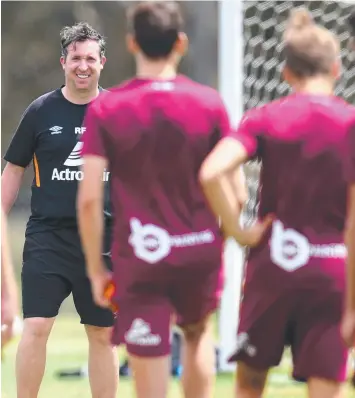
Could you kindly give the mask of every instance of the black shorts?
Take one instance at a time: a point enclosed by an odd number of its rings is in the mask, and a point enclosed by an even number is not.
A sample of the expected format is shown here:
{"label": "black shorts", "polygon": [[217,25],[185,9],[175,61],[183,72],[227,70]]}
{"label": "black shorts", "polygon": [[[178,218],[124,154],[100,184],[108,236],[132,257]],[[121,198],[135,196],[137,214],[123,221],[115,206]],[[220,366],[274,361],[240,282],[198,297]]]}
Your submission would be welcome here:
{"label": "black shorts", "polygon": [[[85,261],[78,232],[76,228],[63,228],[42,232],[32,233],[26,237],[23,254],[22,283],[22,291],[23,313],[24,318],[38,317],[49,318],[57,316],[62,302],[72,293],[75,306],[83,324],[101,327],[109,327],[113,325],[114,318],[111,311],[97,306],[93,301],[90,282],[86,275]],[[111,268],[110,256],[104,256],[107,266]]]}

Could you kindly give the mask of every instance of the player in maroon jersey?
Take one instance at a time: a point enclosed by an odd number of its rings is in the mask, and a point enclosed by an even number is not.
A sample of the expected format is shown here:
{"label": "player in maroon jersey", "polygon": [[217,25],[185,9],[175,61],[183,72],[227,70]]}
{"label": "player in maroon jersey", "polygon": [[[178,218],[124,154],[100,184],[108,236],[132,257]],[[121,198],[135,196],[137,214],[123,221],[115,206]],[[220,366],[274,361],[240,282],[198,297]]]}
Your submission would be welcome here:
{"label": "player in maroon jersey", "polygon": [[216,91],[176,73],[177,65],[186,48],[187,40],[182,30],[182,17],[178,6],[174,1],[143,2],[133,7],[129,15],[130,34],[127,41],[131,52],[136,56],[137,76],[123,85],[113,89],[99,97],[90,107],[85,119],[86,132],[83,138],[84,177],[79,187],[78,210],[82,239],[87,261],[87,267],[96,302],[104,307],[110,304],[104,294],[105,287],[110,278],[97,255],[101,251],[102,217],[97,211],[102,202],[102,185],[98,176],[107,165],[111,179],[111,196],[115,223],[114,227],[112,253],[114,266],[113,278],[115,285],[114,302],[118,308],[118,319],[113,337],[113,344],[125,344],[129,354],[138,398],[166,398],[170,366],[169,360],[171,331],[170,327],[174,314],[185,335],[183,353],[183,387],[186,398],[210,398],[213,392],[215,356],[212,335],[208,321],[218,304],[221,287],[221,263],[222,239],[217,221],[208,206],[198,181],[198,173],[203,161],[221,137],[229,132],[229,122],[225,107]]}
{"label": "player in maroon jersey", "polygon": [[[349,154],[348,159],[348,173],[349,191],[348,214],[346,235],[346,241],[348,250],[347,269],[347,294],[345,312],[342,323],[342,335],[347,345],[351,348],[355,348],[355,116],[349,130],[348,141]],[[355,7],[349,18],[348,22],[351,34],[351,46],[355,52]],[[353,372],[351,380],[354,387],[355,387],[355,356],[353,359]]]}
{"label": "player in maroon jersey", "polygon": [[[348,251],[347,266],[347,277],[346,302],[345,311],[342,323],[341,331],[344,339],[349,348],[355,349],[355,115],[353,121],[349,129],[348,142],[349,154],[347,168],[348,172],[347,176],[349,185],[348,204],[348,213],[345,236]],[[354,387],[355,387],[355,357],[353,356],[352,364],[353,366],[353,371],[351,380]]]}
{"label": "player in maroon jersey", "polygon": [[[349,209],[346,238],[348,249],[348,262],[347,299],[346,312],[343,323],[342,332],[345,340],[348,345],[355,348],[355,117],[349,129],[348,144],[349,151],[348,174],[348,180],[350,185],[349,192]],[[351,30],[353,44],[355,40],[355,9],[349,18],[349,26]]]}
{"label": "player in maroon jersey", "polygon": [[[348,353],[340,334],[340,324],[344,301],[346,248],[344,242],[347,200],[347,167],[344,162],[347,151],[346,136],[355,108],[333,95],[334,85],[341,71],[339,43],[331,32],[315,24],[307,11],[300,9],[291,14],[284,36],[285,58],[284,77],[293,88],[293,93],[286,97],[249,111],[244,116],[238,128],[216,146],[201,168],[200,179],[214,214],[220,217],[225,234],[234,237],[240,244],[252,247],[248,259],[236,350],[231,357],[231,361],[238,361],[237,376],[237,398],[258,398],[262,396],[268,371],[279,364],[285,346],[291,346],[293,362],[293,376],[296,380],[308,382],[309,398],[340,398],[341,384],[345,379]],[[259,221],[249,229],[243,230],[236,221],[240,214],[240,205],[232,200],[233,192],[230,186],[228,174],[245,162],[256,157],[262,161],[260,195]]]}

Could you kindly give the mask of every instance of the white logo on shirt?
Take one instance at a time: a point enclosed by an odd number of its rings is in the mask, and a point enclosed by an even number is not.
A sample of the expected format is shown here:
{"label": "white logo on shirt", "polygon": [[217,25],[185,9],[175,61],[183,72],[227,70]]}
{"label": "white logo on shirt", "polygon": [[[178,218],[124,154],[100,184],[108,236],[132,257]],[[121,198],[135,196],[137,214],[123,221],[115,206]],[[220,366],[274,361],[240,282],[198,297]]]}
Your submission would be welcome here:
{"label": "white logo on shirt", "polygon": [[49,129],[51,131],[51,135],[57,134],[61,134],[62,132],[63,127],[59,126],[54,126]]}
{"label": "white logo on shirt", "polygon": [[126,344],[127,343],[142,346],[158,346],[161,342],[161,337],[156,334],[152,334],[150,324],[146,322],[140,318],[136,318],[132,323],[130,329],[126,332],[125,337]]}
{"label": "white logo on shirt", "polygon": [[175,85],[173,82],[165,81],[156,81],[151,84],[151,88],[154,90],[159,91],[171,91],[174,89]]}
{"label": "white logo on shirt", "polygon": [[211,230],[207,230],[199,232],[193,232],[188,234],[176,235],[169,235],[168,231],[153,224],[149,224],[143,225],[137,218],[133,218],[130,220],[131,234],[129,238],[129,242],[133,247],[136,257],[149,263],[153,264],[159,262],[170,254],[172,247],[177,247],[175,248],[194,246],[211,243],[215,240],[215,236]]}
{"label": "white logo on shirt", "polygon": [[305,236],[292,229],[285,229],[281,221],[276,220],[273,224],[271,240],[270,241],[270,257],[274,264],[287,271],[290,272],[294,271],[308,264],[311,257],[318,258],[345,258],[347,254],[346,248],[344,244],[319,244],[315,245],[311,244]]}
{"label": "white logo on shirt", "polygon": [[[83,171],[79,170],[71,170],[69,167],[64,170],[59,170],[58,168],[54,168],[52,174],[52,180],[67,181],[79,181],[83,180],[84,175]],[[83,164],[83,160],[81,157],[81,152],[83,145],[82,141],[77,142],[73,149],[64,163],[65,166],[75,167],[79,167]],[[105,170],[104,171],[102,179],[105,182],[109,181],[110,172]]]}
{"label": "white logo on shirt", "polygon": [[77,142],[72,151],[64,163],[65,166],[80,166],[83,164],[83,160],[81,157],[81,151],[83,146],[83,142],[79,141],[80,142]]}

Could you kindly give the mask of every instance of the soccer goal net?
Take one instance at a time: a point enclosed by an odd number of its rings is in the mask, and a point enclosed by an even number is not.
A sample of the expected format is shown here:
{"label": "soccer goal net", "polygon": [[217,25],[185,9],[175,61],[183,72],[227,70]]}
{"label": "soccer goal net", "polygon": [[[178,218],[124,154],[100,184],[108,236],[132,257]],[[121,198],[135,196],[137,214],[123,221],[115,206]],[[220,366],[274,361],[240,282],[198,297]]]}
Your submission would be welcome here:
{"label": "soccer goal net", "polygon": [[[288,16],[292,9],[303,6],[310,10],[316,22],[333,31],[340,40],[343,72],[336,89],[336,94],[355,105],[355,60],[352,56],[349,46],[349,29],[347,22],[350,12],[355,6],[355,1],[257,1],[227,0],[220,3],[219,17],[220,31],[220,87],[235,124],[240,119],[242,112],[249,109],[289,94],[289,86],[281,79],[282,60],[282,36]],[[244,266],[244,252],[231,242],[226,250],[225,259],[227,277],[225,289],[222,300],[219,323],[220,327],[221,369],[225,371],[234,369],[226,363],[227,356],[236,348],[236,324],[232,319],[233,315],[238,318],[238,306]],[[249,191],[249,200],[243,215],[243,222],[252,222],[255,218],[258,206],[259,164],[252,162],[246,165],[245,170]],[[228,45],[223,44],[228,39]]]}

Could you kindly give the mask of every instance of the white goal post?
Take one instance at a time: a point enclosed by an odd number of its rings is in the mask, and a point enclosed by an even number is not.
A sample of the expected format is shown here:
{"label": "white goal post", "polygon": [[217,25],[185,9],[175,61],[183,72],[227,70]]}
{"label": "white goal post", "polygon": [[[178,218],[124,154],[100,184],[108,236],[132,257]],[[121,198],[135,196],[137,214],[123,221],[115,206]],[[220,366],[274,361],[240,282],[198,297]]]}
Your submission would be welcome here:
{"label": "white goal post", "polygon": [[[225,0],[219,2],[219,36],[218,40],[219,56],[218,64],[219,76],[219,90],[223,98],[230,115],[232,124],[236,125],[241,117],[243,112],[243,59],[244,55],[243,34],[243,19],[242,0]],[[233,371],[235,366],[227,363],[228,357],[236,345],[236,332],[239,313],[239,303],[241,291],[243,260],[244,252],[234,241],[230,240],[226,244],[224,256],[225,278],[225,285],[222,297],[219,318],[219,340],[220,357],[219,359],[220,371],[224,372]]]}

